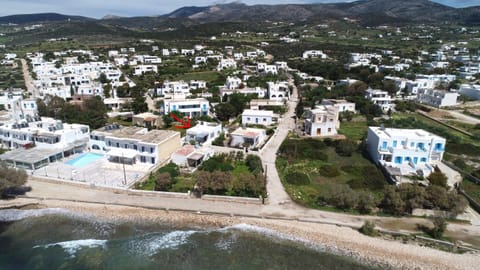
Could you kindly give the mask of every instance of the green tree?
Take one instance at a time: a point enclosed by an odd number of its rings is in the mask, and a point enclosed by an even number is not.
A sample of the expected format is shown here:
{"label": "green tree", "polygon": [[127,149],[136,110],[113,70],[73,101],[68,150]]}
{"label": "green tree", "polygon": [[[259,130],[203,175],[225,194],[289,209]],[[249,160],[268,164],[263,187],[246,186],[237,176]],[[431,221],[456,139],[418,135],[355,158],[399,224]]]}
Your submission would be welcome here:
{"label": "green tree", "polygon": [[144,96],[137,96],[132,100],[131,105],[131,107],[135,114],[146,112],[148,111],[148,106],[146,102],[144,101],[146,100]]}
{"label": "green tree", "polygon": [[9,195],[13,193],[17,193],[13,190],[22,186],[26,183],[28,176],[25,170],[19,170],[12,168],[8,167],[6,163],[2,162],[0,165],[0,194],[2,198],[6,195]]}
{"label": "green tree", "polygon": [[447,227],[447,223],[445,219],[445,218],[437,216],[436,216],[432,218],[433,227],[430,234],[433,238],[442,238],[443,235]]}
{"label": "green tree", "polygon": [[216,106],[215,107],[215,113],[217,117],[220,121],[227,121],[231,118],[236,116],[236,109],[229,103],[221,103]]}
{"label": "green tree", "polygon": [[357,143],[355,141],[348,139],[344,139],[346,140],[342,140],[338,141],[335,147],[335,150],[338,155],[343,156],[351,156],[353,153],[358,147]]}
{"label": "green tree", "polygon": [[399,193],[397,192],[395,187],[391,186],[387,186],[384,193],[384,197],[381,203],[381,206],[384,212],[389,213],[395,215],[402,215],[405,211],[405,203],[402,199]]}
{"label": "green tree", "polygon": [[155,190],[158,191],[168,191],[172,186],[174,182],[170,174],[166,172],[162,173],[160,173],[155,176]]}
{"label": "green tree", "polygon": [[440,186],[446,188],[447,188],[447,182],[448,178],[447,177],[438,167],[439,166],[435,166],[434,171],[426,178],[429,180],[430,184]]}

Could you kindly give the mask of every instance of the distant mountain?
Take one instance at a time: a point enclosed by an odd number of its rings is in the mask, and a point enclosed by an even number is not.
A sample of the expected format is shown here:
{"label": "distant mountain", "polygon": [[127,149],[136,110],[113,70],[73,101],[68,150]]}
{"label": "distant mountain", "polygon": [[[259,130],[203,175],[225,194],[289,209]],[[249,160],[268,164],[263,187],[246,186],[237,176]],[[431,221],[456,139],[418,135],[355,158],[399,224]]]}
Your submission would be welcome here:
{"label": "distant mountain", "polygon": [[184,7],[164,16],[170,18],[183,18],[201,22],[244,21],[266,21],[264,20],[277,21],[296,22],[305,21],[316,21],[328,19],[341,19],[345,17],[355,19],[364,24],[371,25],[377,25],[387,23],[420,23],[437,22],[480,23],[479,7],[459,8],[455,8],[425,0],[361,0],[348,3],[310,4],[261,5],[255,5],[249,6],[241,3],[221,4],[205,7]]}
{"label": "distant mountain", "polygon": [[100,19],[103,20],[107,20],[116,19],[120,19],[124,17],[115,15],[108,14],[104,16]]}
{"label": "distant mountain", "polygon": [[72,20],[79,21],[94,20],[86,17],[79,16],[75,16],[65,15],[54,13],[40,13],[38,14],[28,14],[12,15],[8,16],[0,17],[0,24],[6,24],[10,23],[19,24],[26,24],[33,23],[50,22],[65,21]]}

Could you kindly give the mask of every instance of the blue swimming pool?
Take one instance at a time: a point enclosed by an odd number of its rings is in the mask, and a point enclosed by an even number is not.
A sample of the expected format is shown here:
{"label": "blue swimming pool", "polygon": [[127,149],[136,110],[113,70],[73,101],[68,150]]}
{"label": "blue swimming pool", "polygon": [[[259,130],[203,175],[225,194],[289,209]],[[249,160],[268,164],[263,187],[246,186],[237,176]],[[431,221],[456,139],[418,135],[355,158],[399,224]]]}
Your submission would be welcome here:
{"label": "blue swimming pool", "polygon": [[70,165],[78,167],[82,167],[92,163],[97,160],[102,158],[103,156],[104,155],[93,153],[87,153],[80,155],[80,156],[66,162],[65,163]]}

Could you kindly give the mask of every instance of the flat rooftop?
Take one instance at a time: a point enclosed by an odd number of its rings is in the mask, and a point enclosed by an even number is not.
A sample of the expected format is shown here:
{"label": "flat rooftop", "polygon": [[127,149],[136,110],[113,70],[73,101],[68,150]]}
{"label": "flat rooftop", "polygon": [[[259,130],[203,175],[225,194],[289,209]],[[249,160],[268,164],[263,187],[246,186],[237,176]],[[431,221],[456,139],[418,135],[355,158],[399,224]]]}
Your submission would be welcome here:
{"label": "flat rooftop", "polygon": [[64,151],[62,148],[44,148],[34,147],[36,148],[27,149],[21,148],[15,149],[0,155],[0,160],[11,160],[23,162],[28,163],[35,163],[43,160]]}
{"label": "flat rooftop", "polygon": [[421,129],[404,129],[390,128],[374,127],[370,127],[368,128],[380,137],[380,138],[384,138],[387,139],[393,137],[419,138],[426,139],[434,139],[445,140],[445,138],[438,136],[434,134]]}
{"label": "flat rooftop", "polygon": [[111,124],[112,129],[106,129],[108,126],[96,130],[91,133],[97,135],[101,135],[123,139],[132,139],[144,142],[157,144],[162,142],[181,133],[170,130],[152,130],[148,131],[146,128],[138,127],[127,127],[119,126],[118,128]]}
{"label": "flat rooftop", "polygon": [[265,110],[257,110],[245,109],[242,114],[242,116],[268,116],[273,117],[274,115],[273,111]]}
{"label": "flat rooftop", "polygon": [[230,134],[233,135],[237,135],[247,137],[255,137],[263,133],[265,133],[265,131],[264,129],[252,128],[246,128],[240,127],[235,130],[235,131]]}

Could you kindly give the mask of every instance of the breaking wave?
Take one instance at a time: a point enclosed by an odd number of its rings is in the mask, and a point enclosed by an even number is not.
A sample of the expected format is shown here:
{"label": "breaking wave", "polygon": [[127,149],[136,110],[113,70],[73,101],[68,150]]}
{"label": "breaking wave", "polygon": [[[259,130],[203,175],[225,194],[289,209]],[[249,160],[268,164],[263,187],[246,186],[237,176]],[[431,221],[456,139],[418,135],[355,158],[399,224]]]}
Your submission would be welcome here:
{"label": "breaking wave", "polygon": [[73,256],[81,249],[84,248],[94,248],[99,247],[106,248],[106,244],[107,240],[87,239],[82,239],[80,240],[74,240],[70,241],[60,242],[44,245],[39,245],[32,247],[35,248],[49,248],[58,246],[64,249],[64,251]]}

